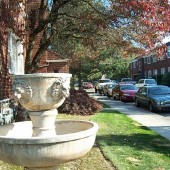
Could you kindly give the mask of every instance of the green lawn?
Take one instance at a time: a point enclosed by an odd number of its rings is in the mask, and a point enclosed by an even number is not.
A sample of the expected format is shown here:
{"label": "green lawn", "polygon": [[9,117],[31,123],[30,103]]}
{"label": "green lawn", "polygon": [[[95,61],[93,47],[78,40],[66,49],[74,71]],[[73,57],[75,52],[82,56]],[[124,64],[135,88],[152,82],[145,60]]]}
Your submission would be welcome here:
{"label": "green lawn", "polygon": [[170,168],[170,141],[169,141],[157,134],[127,117],[127,116],[116,111],[104,111],[92,117],[92,120],[98,123],[100,127],[97,137],[97,142],[105,157],[115,166],[120,170],[169,170]]}
{"label": "green lawn", "polygon": [[[57,117],[57,119],[66,119],[87,120],[91,120],[98,123],[99,127],[99,131],[98,131],[95,145],[89,153],[82,158],[72,162],[64,164],[60,169],[61,170],[114,170],[163,170],[170,170],[170,141],[169,141],[145,127],[127,117],[127,116],[116,111],[104,111],[92,116],[75,116],[60,114]],[[14,166],[0,162],[0,170],[23,170],[23,168]],[[106,163],[105,158],[107,161]]]}

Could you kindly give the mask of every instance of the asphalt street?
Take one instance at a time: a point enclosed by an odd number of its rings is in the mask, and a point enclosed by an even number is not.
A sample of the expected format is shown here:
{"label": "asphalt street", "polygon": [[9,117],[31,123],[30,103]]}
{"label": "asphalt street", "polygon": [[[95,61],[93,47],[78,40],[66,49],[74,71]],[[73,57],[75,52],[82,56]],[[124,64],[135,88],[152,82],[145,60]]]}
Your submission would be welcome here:
{"label": "asphalt street", "polygon": [[134,102],[122,102],[117,100],[111,99],[106,96],[101,95],[97,93],[94,93],[94,89],[88,89],[90,90],[86,90],[89,94],[89,96],[93,97],[98,100],[110,106],[111,107],[107,109],[110,109],[117,110],[125,114],[129,117],[143,125],[147,127],[164,137],[170,140],[170,113],[165,112],[161,113],[153,113],[147,110],[147,108],[139,107],[141,108],[136,107],[134,104]]}

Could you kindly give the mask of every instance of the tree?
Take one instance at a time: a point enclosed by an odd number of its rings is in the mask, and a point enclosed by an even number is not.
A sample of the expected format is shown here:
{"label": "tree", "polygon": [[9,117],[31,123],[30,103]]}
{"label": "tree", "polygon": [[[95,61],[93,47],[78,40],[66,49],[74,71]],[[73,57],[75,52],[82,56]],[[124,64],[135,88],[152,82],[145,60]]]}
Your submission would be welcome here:
{"label": "tree", "polygon": [[162,75],[162,78],[160,84],[165,85],[170,87],[170,73],[166,73],[168,74]]}
{"label": "tree", "polygon": [[[130,42],[137,42],[143,45],[144,48],[153,47],[155,43],[162,34],[169,32],[170,25],[169,24],[170,19],[169,15],[170,13],[169,9],[170,5],[168,0],[102,0],[39,0],[39,7],[30,10],[27,14],[27,32],[29,35],[27,46],[25,65],[25,73],[37,72],[37,66],[41,59],[43,52],[51,45],[60,54],[66,57],[74,56],[76,43],[86,46],[93,51],[92,54],[97,53],[95,48],[100,48],[103,41],[105,45],[104,47],[107,48],[113,45],[119,47],[121,46],[124,50],[129,49],[128,46]],[[20,9],[16,7],[18,3],[25,5],[25,0],[2,0],[0,4],[9,3],[12,10],[11,16],[6,17],[9,22],[9,26],[16,19],[17,15],[13,15]],[[34,45],[41,36],[40,43],[36,53],[33,53]],[[115,44],[110,44],[109,32],[111,32],[112,40]],[[27,6],[34,2],[31,1],[27,2]],[[6,4],[4,10],[8,8]],[[27,8],[24,9],[27,13]]]}

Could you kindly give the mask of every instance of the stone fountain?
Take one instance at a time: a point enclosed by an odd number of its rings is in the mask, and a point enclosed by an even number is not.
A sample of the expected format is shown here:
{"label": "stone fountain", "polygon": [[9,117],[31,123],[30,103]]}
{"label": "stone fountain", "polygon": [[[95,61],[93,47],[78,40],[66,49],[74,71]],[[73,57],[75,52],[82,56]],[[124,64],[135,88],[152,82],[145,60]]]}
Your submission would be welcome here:
{"label": "stone fountain", "polygon": [[13,85],[14,97],[23,107],[29,111],[30,121],[19,122],[1,126],[0,129],[0,160],[1,160],[10,164],[26,167],[30,170],[57,170],[61,164],[77,159],[85,155],[92,147],[95,141],[97,130],[98,132],[98,126],[95,122],[85,121],[61,120],[56,120],[57,108],[64,102],[65,98],[69,96],[70,82],[71,74],[63,73],[38,73],[34,74],[16,75],[13,78]]}

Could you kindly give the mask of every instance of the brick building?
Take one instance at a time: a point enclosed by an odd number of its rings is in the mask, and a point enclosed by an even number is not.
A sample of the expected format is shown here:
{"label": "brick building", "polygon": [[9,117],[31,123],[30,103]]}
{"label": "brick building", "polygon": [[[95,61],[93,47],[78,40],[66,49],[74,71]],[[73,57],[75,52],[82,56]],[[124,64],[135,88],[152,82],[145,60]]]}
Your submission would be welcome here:
{"label": "brick building", "polygon": [[167,53],[160,57],[159,58],[157,57],[153,54],[148,55],[144,56],[140,56],[132,60],[129,64],[130,75],[132,79],[137,81],[138,80],[141,78],[154,78],[160,75],[163,75],[169,72],[170,72],[170,42],[166,43],[166,44],[168,48]]}
{"label": "brick building", "polygon": [[[28,43],[30,35],[30,27],[28,27],[30,24],[29,15],[30,11],[39,9],[40,4],[40,0],[1,0],[0,3],[1,7],[0,14],[0,81],[0,100],[6,99],[11,97],[11,74],[24,74],[26,51],[28,47]],[[60,56],[59,56],[54,52],[48,49],[43,55],[38,66],[38,71],[36,72],[41,72],[45,73],[50,72],[50,73],[57,72],[69,72],[69,63],[68,59],[64,59]],[[33,54],[37,52],[42,39],[41,38],[43,33],[41,33],[37,36],[39,36],[34,45]]]}
{"label": "brick building", "polygon": [[65,73],[69,72],[69,60],[63,58],[53,51],[49,50],[47,50],[44,54],[41,60],[41,64],[40,62],[38,72],[49,73]]}

